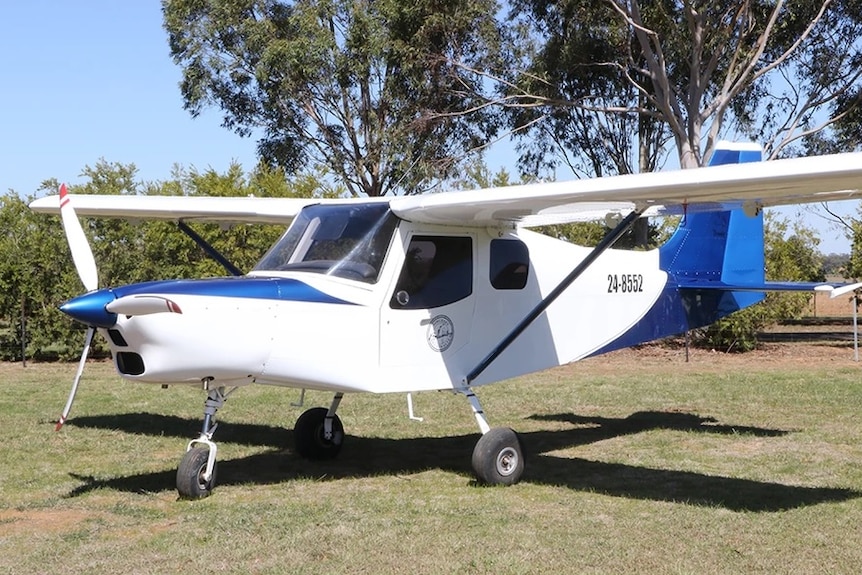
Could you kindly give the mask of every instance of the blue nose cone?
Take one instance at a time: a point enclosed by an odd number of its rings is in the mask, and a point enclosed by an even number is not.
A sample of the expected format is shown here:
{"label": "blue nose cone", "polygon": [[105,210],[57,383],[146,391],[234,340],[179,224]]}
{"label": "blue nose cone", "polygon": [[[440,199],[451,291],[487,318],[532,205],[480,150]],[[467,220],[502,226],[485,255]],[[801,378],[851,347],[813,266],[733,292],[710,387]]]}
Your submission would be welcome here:
{"label": "blue nose cone", "polygon": [[59,308],[62,312],[76,320],[89,326],[109,328],[115,325],[117,320],[117,314],[107,312],[104,307],[116,298],[110,290],[104,289],[91,292],[68,301]]}

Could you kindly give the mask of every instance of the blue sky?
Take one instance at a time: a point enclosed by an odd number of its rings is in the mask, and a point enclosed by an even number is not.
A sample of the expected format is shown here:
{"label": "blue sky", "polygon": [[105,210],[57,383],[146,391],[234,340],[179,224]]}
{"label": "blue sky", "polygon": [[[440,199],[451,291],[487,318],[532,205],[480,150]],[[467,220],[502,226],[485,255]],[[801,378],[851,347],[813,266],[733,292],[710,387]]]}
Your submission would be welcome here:
{"label": "blue sky", "polygon": [[0,134],[0,191],[12,189],[22,195],[34,194],[43,180],[53,177],[72,183],[79,182],[82,169],[103,159],[113,162],[134,163],[142,180],[162,180],[170,177],[173,164],[224,171],[234,159],[250,170],[255,164],[255,140],[238,136],[220,126],[221,119],[216,109],[194,118],[183,109],[178,84],[182,73],[169,56],[166,34],[162,28],[160,1],[81,0],[74,2],[31,0],[5,3],[0,24]]}
{"label": "blue sky", "polygon": [[[82,181],[81,170],[102,160],[136,164],[140,180],[167,180],[175,163],[188,168],[226,170],[234,160],[250,171],[255,164],[255,140],[238,136],[221,126],[220,114],[214,108],[193,119],[183,108],[179,90],[180,70],[171,60],[161,17],[161,3],[156,0],[82,0],[65,2],[57,0],[32,0],[4,4],[0,32],[0,194],[11,189],[24,196],[36,193],[42,181],[51,177],[74,184]],[[849,241],[806,208],[803,212],[806,221],[819,230],[822,252],[849,252]],[[514,174],[513,155],[498,147],[488,161],[494,169],[503,164]],[[835,206],[843,213],[855,213],[856,201]],[[797,208],[787,208],[782,212],[792,218]]]}

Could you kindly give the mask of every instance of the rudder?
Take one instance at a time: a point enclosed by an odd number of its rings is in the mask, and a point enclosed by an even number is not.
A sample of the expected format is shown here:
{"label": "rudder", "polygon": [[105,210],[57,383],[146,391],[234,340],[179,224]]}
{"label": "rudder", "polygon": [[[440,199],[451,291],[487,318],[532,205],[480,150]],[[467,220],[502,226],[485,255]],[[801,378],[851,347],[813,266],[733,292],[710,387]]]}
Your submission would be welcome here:
{"label": "rudder", "polygon": [[[747,215],[739,208],[728,211],[704,212],[685,215],[673,236],[660,248],[660,265],[675,281],[679,290],[716,289],[722,286],[763,285],[765,278],[763,215],[759,213],[754,216]],[[721,290],[713,296],[720,296],[721,301],[713,301],[714,311],[708,312],[709,305],[694,305],[699,312],[689,317],[689,329],[706,325],[733,312],[761,301],[766,295],[762,292]],[[711,159],[710,166],[735,163],[757,162],[761,160],[761,147],[751,144],[723,143],[719,145]]]}

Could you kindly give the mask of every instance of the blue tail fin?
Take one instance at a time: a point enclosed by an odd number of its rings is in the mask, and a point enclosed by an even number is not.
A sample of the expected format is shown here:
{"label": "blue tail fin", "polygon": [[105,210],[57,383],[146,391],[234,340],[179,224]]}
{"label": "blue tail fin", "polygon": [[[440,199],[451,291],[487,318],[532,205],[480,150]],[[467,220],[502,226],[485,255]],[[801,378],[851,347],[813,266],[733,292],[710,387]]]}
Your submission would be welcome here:
{"label": "blue tail fin", "polygon": [[[761,301],[765,296],[763,292],[743,291],[728,291],[734,286],[759,286],[764,284],[765,276],[763,215],[747,216],[740,208],[730,211],[696,213],[685,216],[674,234],[660,249],[660,266],[670,275],[679,290],[719,290],[709,295],[684,293],[683,297],[696,295],[696,301],[691,301],[687,329],[707,325],[728,314]],[[720,144],[709,165],[754,162],[761,161],[761,149],[748,144]],[[705,302],[704,297],[713,301]]]}
{"label": "blue tail fin", "polygon": [[[725,316],[761,301],[766,295],[761,291],[754,291],[755,286],[764,286],[763,214],[752,217],[745,215],[741,208],[729,211],[699,212],[685,215],[674,234],[659,250],[660,268],[668,273],[667,285],[652,309],[625,334],[598,351],[594,355],[682,333],[688,330],[708,325]],[[710,165],[761,161],[761,152],[759,147],[729,143],[720,145],[710,161]]]}

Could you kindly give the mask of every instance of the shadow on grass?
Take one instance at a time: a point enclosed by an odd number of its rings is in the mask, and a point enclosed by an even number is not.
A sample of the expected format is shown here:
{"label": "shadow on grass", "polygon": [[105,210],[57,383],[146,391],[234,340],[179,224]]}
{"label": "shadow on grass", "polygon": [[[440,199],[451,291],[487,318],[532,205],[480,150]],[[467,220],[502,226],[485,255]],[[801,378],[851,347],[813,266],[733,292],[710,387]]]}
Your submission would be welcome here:
{"label": "shadow on grass", "polygon": [[[861,497],[862,492],[849,489],[805,487],[683,471],[667,470],[549,455],[550,451],[587,444],[609,438],[658,429],[772,437],[787,434],[781,430],[720,425],[712,419],[684,413],[640,412],[625,418],[586,417],[570,414],[531,417],[538,420],[566,421],[582,427],[564,430],[544,430],[519,433],[527,459],[527,467],[522,481],[622,497],[726,508],[735,511],[773,512],[828,502],[839,502]],[[337,460],[320,462],[307,461],[292,453],[292,431],[272,426],[229,423],[222,423],[216,438],[220,444],[235,443],[271,448],[263,453],[218,461],[217,486],[276,484],[302,478],[315,478],[321,481],[388,475],[407,475],[431,469],[440,469],[473,478],[469,460],[479,434],[432,438],[398,439],[346,436],[345,446]],[[199,422],[168,416],[137,413],[99,417],[80,417],[66,424],[90,428],[103,428],[141,434],[164,435],[192,438],[198,431]],[[160,492],[174,489],[176,470],[104,478],[70,474],[82,483],[66,495],[73,498],[101,488],[132,492]]]}
{"label": "shadow on grass", "polygon": [[[202,426],[202,419],[190,419],[167,415],[139,412],[125,414],[94,416],[77,416],[64,423],[68,427],[117,430],[130,434],[175,437],[191,440],[200,434]],[[283,427],[253,424],[235,423],[219,419],[219,426],[214,438],[217,443],[228,443],[242,445],[281,448],[292,445],[292,431]]]}
{"label": "shadow on grass", "polygon": [[[528,418],[540,421],[559,421],[581,426],[578,430],[581,438],[577,445],[586,444],[606,439],[653,430],[669,430],[727,435],[750,435],[760,437],[775,437],[787,435],[789,431],[756,427],[719,424],[717,420],[711,417],[703,417],[695,414],[679,412],[663,412],[647,411],[634,413],[624,418],[610,418],[594,416],[581,416],[570,413],[542,415],[533,415]],[[560,448],[551,446],[538,451],[548,451]]]}

